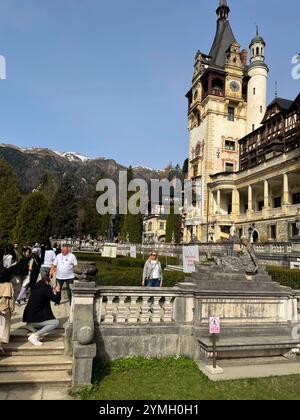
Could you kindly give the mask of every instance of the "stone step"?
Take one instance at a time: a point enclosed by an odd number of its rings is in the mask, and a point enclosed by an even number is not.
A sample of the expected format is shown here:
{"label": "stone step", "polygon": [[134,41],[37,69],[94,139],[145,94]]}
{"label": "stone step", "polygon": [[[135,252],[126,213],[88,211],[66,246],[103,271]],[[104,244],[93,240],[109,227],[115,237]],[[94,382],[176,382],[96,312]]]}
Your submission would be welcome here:
{"label": "stone step", "polygon": [[72,368],[72,362],[71,358],[59,355],[59,356],[20,356],[16,356],[4,357],[0,358],[0,372],[10,372],[33,371],[65,371],[70,372]]}
{"label": "stone step", "polygon": [[37,386],[48,385],[70,385],[71,381],[71,376],[69,373],[62,371],[46,371],[44,372],[0,372],[0,385],[10,385],[29,384],[33,384]]}
{"label": "stone step", "polygon": [[295,360],[289,360],[283,356],[275,356],[271,357],[262,357],[246,358],[232,359],[222,360],[218,361],[218,365],[221,367],[244,366],[260,365],[279,364],[285,364],[289,363],[290,364],[295,363]]}
{"label": "stone step", "polygon": [[[26,329],[21,328],[11,332],[10,341],[26,341],[28,337],[33,333],[31,332],[30,332]],[[64,338],[64,330],[62,329],[57,329],[45,336],[44,335],[43,341],[51,341],[54,339],[59,339],[63,340]]]}
{"label": "stone step", "polygon": [[[52,355],[64,355],[64,341],[61,339],[55,339],[52,341],[47,341],[43,340],[43,346],[34,346],[27,341],[22,342],[14,341],[10,342],[9,344],[3,345],[3,347],[6,353],[6,356],[13,356],[17,355],[24,356],[47,355],[47,356]],[[1,353],[0,358],[1,360]]]}

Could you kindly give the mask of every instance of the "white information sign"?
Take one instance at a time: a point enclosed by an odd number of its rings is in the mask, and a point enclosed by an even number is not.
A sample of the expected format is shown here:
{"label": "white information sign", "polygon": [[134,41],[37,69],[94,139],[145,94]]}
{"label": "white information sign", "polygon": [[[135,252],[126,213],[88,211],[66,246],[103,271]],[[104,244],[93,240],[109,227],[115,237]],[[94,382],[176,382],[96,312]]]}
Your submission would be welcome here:
{"label": "white information sign", "polygon": [[105,244],[103,249],[102,256],[103,257],[113,258],[117,258],[117,245],[111,244]]}
{"label": "white information sign", "polygon": [[195,263],[199,262],[199,249],[198,245],[194,245],[196,246],[191,246],[183,247],[183,264],[184,272],[187,273],[192,273],[196,271]]}

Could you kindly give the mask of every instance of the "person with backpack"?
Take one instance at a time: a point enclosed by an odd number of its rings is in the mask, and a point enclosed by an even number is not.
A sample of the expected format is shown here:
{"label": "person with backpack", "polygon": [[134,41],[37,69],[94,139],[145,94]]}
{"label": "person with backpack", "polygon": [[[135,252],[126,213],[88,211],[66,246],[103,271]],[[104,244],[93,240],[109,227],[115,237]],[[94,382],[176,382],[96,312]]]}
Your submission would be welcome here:
{"label": "person with backpack", "polygon": [[1,343],[7,344],[9,343],[11,326],[11,317],[13,312],[15,308],[14,299],[14,291],[12,283],[10,282],[11,274],[11,270],[6,268],[1,262],[0,269],[0,353],[5,353]]}

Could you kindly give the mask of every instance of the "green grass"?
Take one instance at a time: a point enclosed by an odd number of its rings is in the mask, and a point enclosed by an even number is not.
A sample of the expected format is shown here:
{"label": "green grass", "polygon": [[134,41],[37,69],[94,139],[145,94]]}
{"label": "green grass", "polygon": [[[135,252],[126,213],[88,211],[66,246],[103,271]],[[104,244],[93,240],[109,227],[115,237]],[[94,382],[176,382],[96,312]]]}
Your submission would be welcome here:
{"label": "green grass", "polygon": [[176,358],[172,357],[164,359],[151,359],[135,357],[134,358],[117,360],[109,364],[102,364],[98,361],[95,363],[93,385],[79,392],[80,398],[84,400],[189,400],[300,400],[300,376],[276,377],[261,379],[240,380],[221,382],[212,382],[201,373],[193,361],[184,357]]}

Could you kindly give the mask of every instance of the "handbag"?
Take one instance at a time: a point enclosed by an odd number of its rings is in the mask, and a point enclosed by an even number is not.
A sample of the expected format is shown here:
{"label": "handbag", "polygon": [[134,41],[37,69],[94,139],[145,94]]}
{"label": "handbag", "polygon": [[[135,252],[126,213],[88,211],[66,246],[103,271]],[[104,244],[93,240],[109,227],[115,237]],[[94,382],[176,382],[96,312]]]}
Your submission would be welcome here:
{"label": "handbag", "polygon": [[25,288],[29,285],[30,281],[30,274],[28,274],[25,278],[22,284],[22,287]]}

